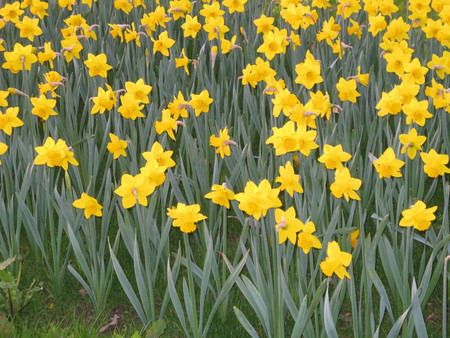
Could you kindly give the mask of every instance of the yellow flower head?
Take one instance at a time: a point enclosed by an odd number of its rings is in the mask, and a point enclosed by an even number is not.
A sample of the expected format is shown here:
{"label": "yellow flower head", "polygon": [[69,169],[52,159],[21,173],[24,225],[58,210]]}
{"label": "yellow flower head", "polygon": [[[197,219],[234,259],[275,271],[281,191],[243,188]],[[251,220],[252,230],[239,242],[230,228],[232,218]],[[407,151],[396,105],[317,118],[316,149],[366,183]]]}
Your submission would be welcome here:
{"label": "yellow flower head", "polygon": [[268,180],[264,179],[258,186],[251,181],[247,182],[243,193],[239,193],[235,195],[235,199],[239,202],[239,209],[254,217],[255,219],[259,220],[261,216],[265,216],[267,212],[270,208],[276,208],[282,206],[281,202],[278,197],[279,189],[272,189],[270,184]]}
{"label": "yellow flower head", "polygon": [[67,171],[69,162],[73,165],[78,166],[78,162],[75,160],[73,152],[71,148],[69,148],[64,140],[60,139],[56,142],[50,137],[48,137],[45,142],[43,146],[39,146],[35,148],[35,149],[38,154],[35,159],[34,162],[35,165],[41,165],[46,164],[50,167],[58,166],[62,168]]}
{"label": "yellow flower head", "polygon": [[358,97],[362,95],[357,92],[356,86],[357,88],[357,84],[354,79],[346,80],[344,78],[340,78],[338,84],[336,84],[336,87],[339,92],[339,98],[343,101],[349,101],[355,103],[356,103],[357,96]]}
{"label": "yellow flower head", "polygon": [[384,177],[388,178],[392,176],[395,177],[402,177],[400,172],[400,168],[404,166],[405,162],[398,159],[395,156],[394,150],[390,146],[378,159],[373,162],[374,166],[376,170],[379,174],[379,179]]}
{"label": "yellow flower head", "polygon": [[301,232],[298,234],[297,239],[297,244],[301,249],[302,247],[304,254],[308,254],[311,248],[321,249],[322,245],[318,238],[315,236],[311,234],[315,232],[316,228],[313,222],[309,221],[305,225]]}
{"label": "yellow flower head", "polygon": [[332,241],[334,242],[329,243],[327,249],[327,254],[328,256],[325,261],[320,263],[320,267],[322,271],[326,276],[331,277],[334,272],[341,280],[345,277],[350,278],[350,276],[344,267],[348,267],[350,264],[352,259],[352,255],[348,253],[341,251],[339,245],[336,241]]}
{"label": "yellow flower head", "polygon": [[294,173],[294,169],[290,161],[288,161],[285,166],[286,167],[280,166],[279,169],[279,175],[274,182],[281,183],[281,186],[278,188],[282,191],[286,190],[291,197],[293,197],[293,192],[295,191],[298,193],[303,193],[303,189],[300,183],[300,175]]}
{"label": "yellow flower head", "polygon": [[356,192],[360,187],[362,182],[358,179],[351,177],[350,173],[347,167],[342,170],[336,170],[335,175],[335,183],[331,184],[330,189],[332,193],[336,198],[341,198],[343,195],[347,202],[348,202],[350,198],[353,199],[360,200],[360,198]]}
{"label": "yellow flower head", "polygon": [[230,144],[233,145],[237,146],[237,143],[231,140],[230,141],[230,136],[228,134],[228,130],[226,126],[224,129],[220,130],[219,135],[217,138],[215,135],[211,135],[210,140],[210,145],[216,147],[216,153],[220,155],[222,159],[226,156],[230,156]]}
{"label": "yellow flower head", "polygon": [[213,102],[213,99],[209,97],[209,93],[207,89],[205,89],[199,94],[191,94],[191,99],[189,102],[190,106],[191,105],[195,112],[196,117],[197,117],[203,112],[208,112],[210,104]]}
{"label": "yellow flower head", "polygon": [[[4,143],[0,142],[0,155],[1,155],[5,154],[8,149],[8,145]],[[2,163],[0,159],[0,161],[0,166]]]}
{"label": "yellow flower head", "polygon": [[295,83],[303,84],[307,89],[311,89],[315,84],[323,82],[323,78],[321,76],[320,62],[316,60],[309,50],[307,50],[305,62],[297,64],[295,68],[297,76],[295,80]]}
{"label": "yellow flower head", "polygon": [[9,107],[11,108],[7,108],[5,113],[3,114],[0,110],[0,130],[3,130],[7,135],[11,135],[12,131],[12,128],[20,127],[24,124],[17,116],[19,112],[19,107]]}
{"label": "yellow flower head", "polygon": [[48,120],[49,116],[58,115],[53,109],[56,105],[56,100],[52,99],[47,99],[46,96],[41,94],[38,98],[30,98],[30,100],[34,108],[32,109],[31,113],[37,116],[38,116],[44,120]]}
{"label": "yellow flower head", "polygon": [[90,77],[97,76],[97,75],[102,77],[105,78],[107,77],[107,71],[113,68],[109,65],[107,63],[107,58],[105,53],[100,54],[98,55],[94,55],[90,53],[88,55],[88,60],[84,61],[84,64],[88,67],[89,71],[89,75]]}
{"label": "yellow flower head", "polygon": [[336,169],[343,170],[343,163],[351,159],[351,154],[344,152],[341,143],[336,146],[332,146],[325,143],[323,150],[323,155],[318,158],[318,161],[326,166],[326,168],[332,170]]}
{"label": "yellow flower head", "polygon": [[407,151],[408,156],[411,160],[415,158],[417,151],[418,151],[422,150],[422,146],[423,144],[426,140],[426,136],[418,136],[415,128],[412,128],[409,132],[408,134],[403,134],[399,135],[399,139],[403,146],[401,150],[401,154],[403,154]]}
{"label": "yellow flower head", "polygon": [[410,227],[412,226],[419,231],[423,231],[427,230],[430,226],[432,221],[436,219],[434,213],[437,209],[437,206],[432,207],[427,209],[425,203],[419,200],[413,205],[408,209],[402,211],[402,218],[399,223],[399,226],[404,227]]}
{"label": "yellow flower head", "polygon": [[176,207],[174,206],[170,209],[168,208],[167,215],[172,218],[174,227],[179,227],[182,232],[186,233],[190,233],[196,230],[197,226],[196,223],[202,220],[208,219],[207,217],[200,213],[200,207],[198,204],[190,205],[186,205],[182,203],[178,203]]}
{"label": "yellow flower head", "polygon": [[147,196],[148,196],[155,190],[155,186],[149,183],[145,180],[145,176],[141,174],[134,176],[128,174],[124,174],[121,179],[121,185],[114,191],[118,196],[122,197],[122,204],[125,209],[132,207],[138,202],[140,205],[147,206],[148,204]]}
{"label": "yellow flower head", "polygon": [[222,185],[213,185],[212,187],[212,191],[206,194],[205,197],[212,200],[212,202],[221,206],[225,206],[228,210],[230,208],[230,204],[229,201],[235,199],[234,194],[230,189],[229,190],[224,182]]}
{"label": "yellow flower head", "polygon": [[433,178],[450,173],[450,169],[446,165],[449,161],[449,155],[445,154],[439,154],[432,148],[428,153],[424,152],[420,153],[421,158],[424,163],[424,171],[428,176]]}
{"label": "yellow flower head", "polygon": [[159,51],[162,54],[168,57],[169,55],[169,48],[170,48],[175,44],[175,40],[172,39],[168,37],[168,35],[167,31],[165,31],[158,35],[158,40],[154,40],[153,38],[150,39],[154,42],[153,49],[153,54],[154,54]]}
{"label": "yellow flower head", "polygon": [[107,144],[107,148],[110,153],[113,154],[114,159],[116,159],[121,156],[122,156],[126,157],[126,153],[125,150],[127,147],[127,142],[123,140],[121,140],[115,135],[111,133],[109,133],[110,139],[111,141]]}
{"label": "yellow flower head", "polygon": [[84,209],[85,218],[87,219],[93,215],[100,217],[102,216],[102,209],[103,207],[98,203],[96,199],[90,196],[85,193],[82,193],[81,198],[74,201],[72,205],[76,208],[80,209]]}
{"label": "yellow flower head", "polygon": [[275,217],[276,225],[275,227],[278,232],[279,244],[284,243],[288,238],[291,243],[295,245],[297,241],[297,234],[304,228],[304,224],[300,220],[296,218],[296,213],[294,207],[290,207],[288,210],[284,211],[281,209],[275,209]]}

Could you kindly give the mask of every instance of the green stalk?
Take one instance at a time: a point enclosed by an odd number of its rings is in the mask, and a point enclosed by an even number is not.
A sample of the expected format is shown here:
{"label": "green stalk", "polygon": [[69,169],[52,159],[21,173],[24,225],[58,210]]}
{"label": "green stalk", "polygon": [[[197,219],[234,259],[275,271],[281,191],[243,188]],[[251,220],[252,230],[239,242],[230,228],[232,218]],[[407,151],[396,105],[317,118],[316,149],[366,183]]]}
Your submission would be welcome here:
{"label": "green stalk", "polygon": [[448,260],[450,259],[450,255],[445,258],[444,264],[443,277],[443,294],[442,315],[442,331],[443,335],[445,335],[447,331],[447,288],[448,284],[447,277],[447,268]]}
{"label": "green stalk", "polygon": [[[223,226],[223,254],[226,255],[227,253],[227,209],[223,207],[223,218],[222,222]],[[225,321],[226,317],[226,313],[228,297],[226,297],[222,304],[221,313],[221,317],[223,322]],[[222,288],[225,283],[226,281],[226,269],[227,269],[225,260],[222,260],[222,284],[221,282]]]}
{"label": "green stalk", "polygon": [[188,235],[187,233],[183,233],[183,238],[185,246],[186,252],[186,257],[188,262],[187,266],[188,272],[188,281],[189,289],[191,300],[192,308],[190,309],[186,309],[187,311],[191,310],[194,318],[194,323],[191,323],[191,329],[193,324],[193,335],[194,337],[198,337],[200,336],[198,324],[197,315],[195,296],[195,292],[193,279],[191,265],[191,260],[189,240]]}

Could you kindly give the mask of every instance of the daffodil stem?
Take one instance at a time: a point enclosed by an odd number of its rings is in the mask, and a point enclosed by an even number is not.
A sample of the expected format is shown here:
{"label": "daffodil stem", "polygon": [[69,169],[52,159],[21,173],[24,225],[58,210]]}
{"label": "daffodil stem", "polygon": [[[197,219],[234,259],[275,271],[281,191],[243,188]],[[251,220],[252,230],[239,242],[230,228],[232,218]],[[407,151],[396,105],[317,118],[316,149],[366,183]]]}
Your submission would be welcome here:
{"label": "daffodil stem", "polygon": [[[224,206],[223,209],[223,218],[222,222],[223,240],[223,253],[226,257],[227,253],[227,210]],[[222,287],[223,287],[226,281],[226,265],[225,260],[222,260]],[[222,312],[221,316],[223,321],[224,321],[226,317],[226,313],[228,297],[226,297],[222,304]]]}
{"label": "daffodil stem", "polygon": [[192,266],[191,258],[189,240],[187,233],[183,233],[183,238],[185,246],[186,252],[187,265],[188,275],[188,282],[189,290],[191,301],[192,309],[186,309],[187,311],[191,311],[194,319],[192,324],[191,322],[191,329],[193,329],[193,337],[199,337],[199,331],[197,318],[197,314],[195,297],[195,293],[192,273],[191,264]]}

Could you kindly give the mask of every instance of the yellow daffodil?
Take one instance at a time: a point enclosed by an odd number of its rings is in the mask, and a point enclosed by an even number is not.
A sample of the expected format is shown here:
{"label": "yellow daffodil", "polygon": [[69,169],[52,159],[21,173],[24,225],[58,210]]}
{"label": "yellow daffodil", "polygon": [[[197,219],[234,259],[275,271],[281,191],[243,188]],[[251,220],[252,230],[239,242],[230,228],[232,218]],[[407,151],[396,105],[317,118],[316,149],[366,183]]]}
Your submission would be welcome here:
{"label": "yellow daffodil", "polygon": [[173,167],[174,167],[176,163],[175,162],[171,157],[173,153],[173,151],[164,151],[163,147],[162,146],[159,142],[155,142],[152,146],[151,150],[147,152],[142,153],[142,154],[144,158],[147,162],[152,160],[152,159],[156,160],[159,166],[163,166],[168,168]]}
{"label": "yellow daffodil", "polygon": [[154,44],[153,49],[153,54],[154,54],[158,51],[162,54],[168,57],[169,55],[169,48],[170,48],[175,44],[175,40],[172,39],[168,37],[168,35],[167,31],[165,31],[158,35],[158,40],[153,40],[155,39],[151,38]]}
{"label": "yellow daffodil", "polygon": [[450,169],[446,165],[449,161],[449,155],[445,154],[439,154],[432,148],[428,153],[424,152],[420,153],[421,158],[424,163],[424,171],[428,176],[433,178],[450,173]]}
{"label": "yellow daffodil", "polygon": [[360,187],[362,183],[360,179],[355,178],[351,177],[350,173],[347,167],[342,170],[337,169],[335,172],[335,182],[331,184],[330,189],[332,193],[336,198],[341,198],[343,195],[347,202],[351,199],[360,200],[360,198],[356,192]]}
{"label": "yellow daffodil", "polygon": [[430,226],[432,221],[436,219],[434,213],[437,209],[437,205],[426,209],[426,204],[419,200],[408,209],[402,211],[402,218],[399,223],[399,226],[404,227],[410,227],[412,226],[419,231],[423,231],[427,230]]}
{"label": "yellow daffodil", "polygon": [[388,178],[392,176],[395,177],[402,177],[400,172],[400,168],[404,166],[405,162],[398,159],[395,156],[394,150],[390,147],[385,150],[385,151],[378,159],[373,162],[374,166],[379,175],[379,179],[384,177]]}
{"label": "yellow daffodil", "polygon": [[225,128],[220,130],[219,135],[218,137],[214,135],[210,135],[210,145],[216,148],[216,153],[220,155],[222,159],[226,156],[230,156],[230,145],[234,145],[237,146],[237,143],[231,140],[230,141],[230,136],[228,134],[228,130],[226,126]]}
{"label": "yellow daffodil", "polygon": [[348,253],[341,251],[339,245],[336,241],[330,242],[327,247],[327,256],[326,260],[320,263],[320,267],[322,271],[326,276],[331,277],[334,272],[341,280],[345,277],[350,279],[350,275],[348,273],[345,268],[349,266],[352,259],[352,255]]}
{"label": "yellow daffodil", "polygon": [[315,84],[323,82],[323,78],[321,76],[320,62],[316,60],[309,50],[308,50],[306,54],[306,58],[304,62],[297,64],[295,68],[297,76],[294,83],[303,84],[307,89],[311,89]]}
{"label": "yellow daffodil", "polygon": [[351,159],[351,154],[344,152],[341,144],[334,146],[328,145],[330,144],[325,144],[323,150],[323,155],[318,158],[318,162],[323,163],[327,169],[333,170],[337,169],[341,170],[344,168],[342,163]]}
{"label": "yellow daffodil", "polygon": [[297,245],[302,249],[305,254],[308,254],[311,248],[321,249],[322,245],[318,238],[312,234],[316,231],[316,230],[315,226],[313,222],[309,221],[304,226],[302,230],[297,236]]}
{"label": "yellow daffodil", "polygon": [[43,146],[39,146],[35,148],[35,149],[38,154],[35,159],[34,162],[35,165],[41,165],[45,164],[49,167],[59,166],[60,167],[67,171],[69,163],[78,167],[79,163],[75,160],[73,152],[71,148],[69,148],[64,140],[60,139],[56,142],[50,137],[48,137],[45,142]]}
{"label": "yellow daffodil", "polygon": [[33,42],[35,36],[38,36],[42,34],[42,30],[39,26],[39,19],[37,18],[33,19],[26,16],[22,18],[22,21],[17,21],[16,26],[20,31],[20,37],[22,38],[26,38]]}
{"label": "yellow daffodil", "polygon": [[84,61],[84,64],[88,67],[89,71],[89,75],[90,77],[97,76],[97,75],[102,77],[105,78],[107,77],[107,71],[113,68],[112,67],[112,66],[107,64],[107,58],[105,53],[100,54],[98,55],[94,55],[90,53],[88,55],[88,60]]}
{"label": "yellow daffodil", "polygon": [[[0,155],[4,155],[8,149],[8,145],[4,143],[0,142]],[[0,161],[0,166],[2,163],[0,159]]]}
{"label": "yellow daffodil", "polygon": [[300,183],[300,175],[294,173],[294,168],[289,160],[284,167],[282,166],[279,167],[279,176],[274,181],[281,184],[280,188],[279,186],[280,191],[286,190],[292,198],[294,191],[298,193],[303,193],[303,189]]}
{"label": "yellow daffodil", "polygon": [[143,105],[139,105],[140,101],[137,99],[135,97],[132,93],[126,93],[126,94],[120,97],[121,104],[119,108],[118,107],[118,112],[125,118],[134,120],[139,117],[145,117],[145,115],[140,111],[142,110],[144,106]]}
{"label": "yellow daffodil", "polygon": [[297,241],[297,234],[304,228],[304,224],[300,220],[296,218],[296,213],[294,207],[289,207],[285,212],[281,209],[276,209],[275,212],[276,229],[278,233],[279,243],[280,244],[284,243],[287,239],[293,244],[295,245]]}
{"label": "yellow daffodil", "polygon": [[406,120],[406,124],[409,125],[413,122],[421,126],[425,126],[425,120],[434,116],[428,111],[428,100],[419,101],[415,98],[413,98],[410,103],[404,105],[402,108],[403,111],[407,117]]}
{"label": "yellow daffodil", "polygon": [[19,112],[19,107],[9,107],[4,114],[0,111],[0,130],[3,130],[7,135],[11,135],[12,131],[12,128],[22,127],[24,123],[17,116]]}
{"label": "yellow daffodil", "polygon": [[281,202],[278,197],[279,189],[272,189],[270,184],[268,180],[264,178],[258,186],[254,183],[252,181],[248,181],[244,189],[244,193],[239,193],[235,195],[235,199],[239,202],[239,209],[254,217],[255,219],[259,220],[261,216],[266,216],[267,212],[270,208],[276,208],[282,206]]}
{"label": "yellow daffodil", "polygon": [[143,79],[141,77],[136,83],[129,81],[125,82],[125,88],[126,92],[132,94],[136,100],[137,100],[141,103],[146,104],[150,103],[149,102],[148,96],[152,90],[152,86],[148,85],[145,84]]}
{"label": "yellow daffodil", "polygon": [[340,78],[338,84],[337,82],[336,87],[339,92],[339,98],[343,101],[349,101],[355,103],[356,103],[357,96],[358,97],[362,95],[356,91],[358,90],[356,89],[357,85],[356,81],[354,79],[346,80],[344,78]]}
{"label": "yellow daffodil", "polygon": [[102,209],[103,207],[98,203],[96,199],[90,196],[85,193],[82,193],[81,198],[75,200],[72,204],[75,208],[80,209],[84,209],[84,214],[86,219],[90,218],[93,215],[99,217],[103,216],[102,215]]}
{"label": "yellow daffodil", "polygon": [[46,96],[41,94],[38,98],[30,98],[30,100],[34,108],[32,109],[31,113],[37,116],[38,116],[44,120],[46,120],[51,116],[58,115],[54,109],[56,105],[56,100],[52,99],[47,99],[47,97]]}
{"label": "yellow daffodil", "polygon": [[417,151],[423,150],[422,149],[422,147],[423,143],[427,140],[426,136],[418,136],[415,128],[412,128],[409,132],[408,134],[403,134],[399,135],[399,139],[403,146],[401,150],[401,154],[403,154],[407,151],[408,156],[411,160],[415,158]]}
{"label": "yellow daffodil", "polygon": [[196,230],[197,226],[196,223],[203,220],[207,219],[207,217],[200,213],[200,207],[198,204],[190,205],[186,205],[182,203],[178,203],[176,207],[174,205],[171,209],[167,208],[167,215],[172,218],[174,227],[179,227],[182,232],[186,233],[190,233]]}
{"label": "yellow daffodil", "polygon": [[148,204],[147,196],[148,196],[154,191],[154,187],[146,182],[143,174],[139,174],[134,176],[128,174],[124,174],[121,179],[121,185],[113,191],[119,196],[122,197],[122,204],[125,209],[135,206],[137,202],[138,203],[143,206],[147,206]]}
{"label": "yellow daffodil", "polygon": [[107,148],[110,153],[113,154],[114,159],[116,159],[121,156],[127,157],[126,156],[126,154],[125,149],[126,149],[128,145],[126,141],[122,140],[120,140],[117,136],[112,133],[108,133],[111,141],[107,144]]}
{"label": "yellow daffodil", "polygon": [[207,89],[205,89],[199,94],[191,94],[191,99],[189,102],[190,106],[191,105],[195,112],[196,117],[197,117],[203,112],[208,112],[210,104],[213,102],[213,99],[209,97],[209,93]]}
{"label": "yellow daffodil", "polygon": [[213,185],[212,187],[212,191],[206,194],[204,197],[212,200],[212,202],[221,206],[225,206],[228,210],[230,207],[230,200],[234,200],[235,199],[234,194],[230,189],[229,190],[224,182],[222,185]]}

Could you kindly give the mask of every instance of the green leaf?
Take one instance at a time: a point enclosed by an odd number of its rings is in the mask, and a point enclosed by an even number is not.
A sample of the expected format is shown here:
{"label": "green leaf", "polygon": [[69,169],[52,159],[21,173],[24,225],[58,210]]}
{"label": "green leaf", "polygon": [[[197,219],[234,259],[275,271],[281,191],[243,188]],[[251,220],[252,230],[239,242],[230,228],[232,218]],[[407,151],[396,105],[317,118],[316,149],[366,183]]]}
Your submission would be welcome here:
{"label": "green leaf", "polygon": [[259,337],[255,329],[250,323],[244,314],[235,306],[233,306],[233,309],[237,318],[246,331],[250,334],[250,336],[254,338]]}

